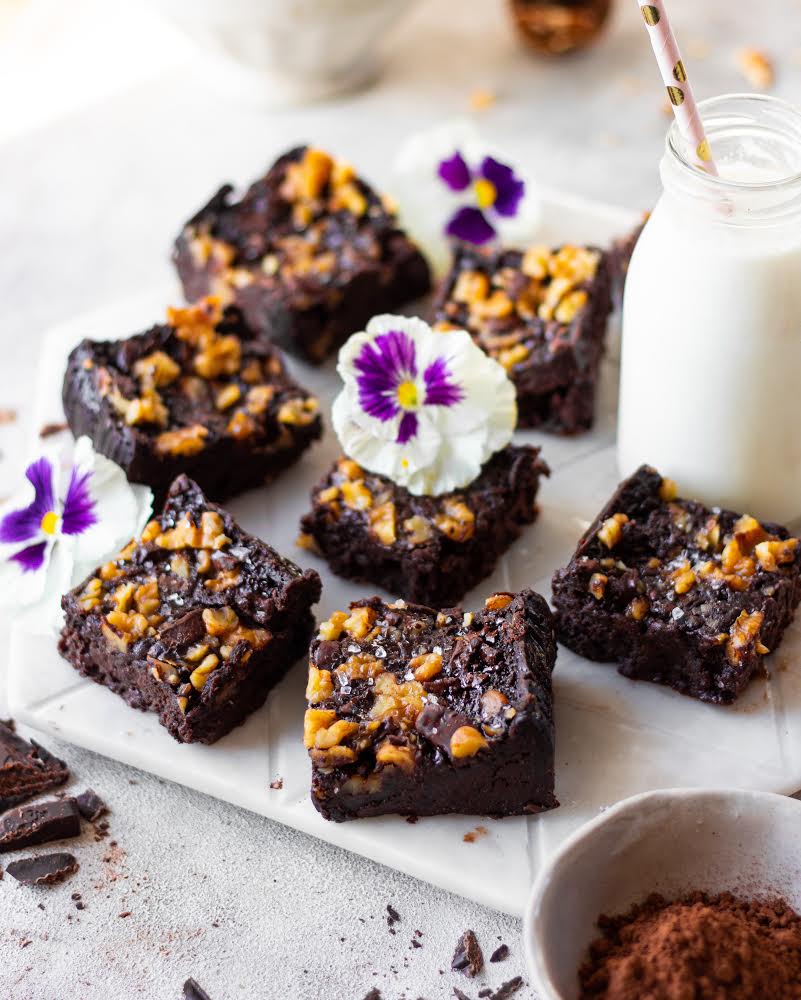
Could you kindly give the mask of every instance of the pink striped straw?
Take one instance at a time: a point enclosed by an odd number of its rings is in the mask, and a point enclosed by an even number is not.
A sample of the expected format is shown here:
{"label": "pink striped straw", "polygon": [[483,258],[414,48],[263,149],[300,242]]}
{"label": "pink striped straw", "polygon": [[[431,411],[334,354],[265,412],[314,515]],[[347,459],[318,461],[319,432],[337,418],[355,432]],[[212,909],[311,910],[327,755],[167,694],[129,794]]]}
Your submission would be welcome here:
{"label": "pink striped straw", "polygon": [[711,150],[679,49],[662,0],[655,0],[645,5],[638,1],[638,5],[649,34],[651,43],[671,104],[673,112],[682,133],[693,149],[696,164],[711,174],[717,176],[718,172],[711,155]]}

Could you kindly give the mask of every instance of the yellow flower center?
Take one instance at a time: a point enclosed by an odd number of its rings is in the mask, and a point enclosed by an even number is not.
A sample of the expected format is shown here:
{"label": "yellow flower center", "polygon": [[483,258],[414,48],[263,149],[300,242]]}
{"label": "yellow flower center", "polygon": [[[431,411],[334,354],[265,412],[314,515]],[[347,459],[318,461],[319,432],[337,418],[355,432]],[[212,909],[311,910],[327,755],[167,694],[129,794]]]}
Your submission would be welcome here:
{"label": "yellow flower center", "polygon": [[418,403],[418,395],[416,385],[411,381],[407,380],[399,384],[397,390],[397,399],[400,406],[404,409],[408,410],[416,408]]}
{"label": "yellow flower center", "polygon": [[474,184],[474,189],[476,198],[479,208],[484,209],[490,207],[495,203],[497,196],[497,191],[495,185],[490,181],[485,178],[478,178]]}
{"label": "yellow flower center", "polygon": [[48,535],[52,535],[56,532],[59,519],[59,515],[54,512],[50,511],[43,516],[40,526],[42,531]]}

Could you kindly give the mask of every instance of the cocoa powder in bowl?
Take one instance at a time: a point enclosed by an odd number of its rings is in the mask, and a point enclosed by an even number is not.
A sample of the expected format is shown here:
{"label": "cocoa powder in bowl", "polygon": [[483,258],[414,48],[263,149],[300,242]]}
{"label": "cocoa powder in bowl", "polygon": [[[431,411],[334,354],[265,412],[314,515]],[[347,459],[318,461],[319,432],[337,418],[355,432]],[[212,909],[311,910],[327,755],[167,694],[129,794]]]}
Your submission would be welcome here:
{"label": "cocoa powder in bowl", "polygon": [[710,897],[697,891],[671,903],[655,894],[622,916],[598,918],[600,937],[591,944],[589,957],[580,970],[581,1000],[769,1000],[801,1000],[801,918],[782,900],[761,901],[737,899],[729,893]]}

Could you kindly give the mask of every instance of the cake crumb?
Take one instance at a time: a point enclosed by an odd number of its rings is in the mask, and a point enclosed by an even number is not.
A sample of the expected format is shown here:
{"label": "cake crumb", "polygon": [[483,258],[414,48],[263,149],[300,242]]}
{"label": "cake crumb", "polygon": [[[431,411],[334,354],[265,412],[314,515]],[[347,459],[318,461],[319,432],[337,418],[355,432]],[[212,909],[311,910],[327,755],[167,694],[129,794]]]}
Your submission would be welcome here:
{"label": "cake crumb", "polygon": [[747,48],[738,53],[738,64],[741,71],[751,86],[757,89],[766,90],[773,85],[775,78],[774,68],[771,59],[763,52],[754,48]]}

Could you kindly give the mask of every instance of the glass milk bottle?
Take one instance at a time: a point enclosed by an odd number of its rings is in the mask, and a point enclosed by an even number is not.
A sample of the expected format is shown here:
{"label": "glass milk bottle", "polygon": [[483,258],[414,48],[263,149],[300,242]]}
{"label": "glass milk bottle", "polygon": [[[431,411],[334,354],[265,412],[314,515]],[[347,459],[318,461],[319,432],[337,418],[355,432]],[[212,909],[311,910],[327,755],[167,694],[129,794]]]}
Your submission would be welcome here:
{"label": "glass milk bottle", "polygon": [[719,175],[715,177],[695,165],[691,150],[675,125],[669,130],[661,170],[664,191],[636,246],[628,273],[624,302],[618,442],[618,462],[624,476],[645,462],[677,481],[681,494],[771,520],[789,521],[801,515],[801,110],[782,101],[761,95],[729,95],[701,102],[700,110]]}

